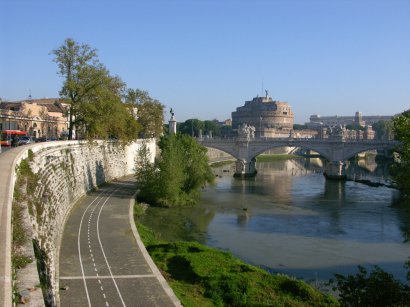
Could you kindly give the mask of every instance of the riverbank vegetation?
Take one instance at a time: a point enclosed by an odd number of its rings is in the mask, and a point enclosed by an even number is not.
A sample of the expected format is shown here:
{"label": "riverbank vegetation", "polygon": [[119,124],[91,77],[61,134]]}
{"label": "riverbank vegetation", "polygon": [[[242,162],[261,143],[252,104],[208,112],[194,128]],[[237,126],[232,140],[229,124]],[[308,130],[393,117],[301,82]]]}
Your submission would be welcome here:
{"label": "riverbank vegetation", "polygon": [[399,152],[400,156],[399,161],[393,165],[391,171],[394,179],[398,187],[402,192],[403,197],[408,204],[410,197],[410,110],[407,110],[397,117],[393,119],[393,125],[394,133],[396,140],[402,142],[402,146],[399,148]]}
{"label": "riverbank vegetation", "polygon": [[196,204],[199,199],[201,187],[208,183],[212,183],[214,178],[206,153],[206,148],[197,143],[192,137],[186,135],[178,134],[176,135],[169,135],[161,137],[159,144],[161,154],[154,164],[150,163],[150,154],[145,146],[142,146],[137,159],[136,176],[138,184],[138,199],[153,205],[168,207]]}
{"label": "riverbank vegetation", "polygon": [[[358,271],[355,275],[350,275],[344,276],[340,274],[335,274],[335,279],[330,281],[330,284],[333,285],[333,290],[339,292],[339,301],[342,306],[362,306],[385,307],[410,306],[410,286],[394,278],[392,274],[386,272],[376,265],[371,272],[368,272],[365,267],[359,266]],[[410,276],[408,272],[408,280]]]}
{"label": "riverbank vegetation", "polygon": [[[338,302],[331,297],[323,294],[302,281],[283,275],[272,275],[263,270],[245,263],[234,257],[229,253],[210,248],[195,242],[161,242],[152,231],[140,223],[136,217],[137,227],[142,240],[152,258],[184,306],[339,306]],[[137,209],[140,215],[141,210]]]}

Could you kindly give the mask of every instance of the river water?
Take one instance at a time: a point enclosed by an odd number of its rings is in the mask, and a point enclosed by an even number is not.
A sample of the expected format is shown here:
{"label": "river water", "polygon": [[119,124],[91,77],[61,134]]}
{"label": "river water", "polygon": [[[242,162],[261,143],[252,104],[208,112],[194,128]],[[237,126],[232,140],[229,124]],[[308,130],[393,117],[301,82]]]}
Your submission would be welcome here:
{"label": "river water", "polygon": [[[404,209],[394,206],[398,195],[397,191],[386,187],[372,187],[352,181],[343,182],[325,180],[321,172],[321,159],[298,159],[257,163],[258,174],[254,179],[244,180],[233,179],[233,164],[215,169],[216,183],[203,189],[201,202],[197,207],[171,209],[149,208],[143,221],[160,234],[164,240],[194,240],[210,246],[229,251],[249,263],[262,267],[271,272],[280,272],[301,278],[319,286],[337,273],[356,273],[358,265],[377,265],[404,281],[406,272],[402,265],[410,255],[410,243],[405,243],[404,233],[410,229],[410,213]],[[382,182],[388,179],[388,167],[382,163],[378,165],[373,161],[355,163],[351,162],[347,170],[350,177]]]}

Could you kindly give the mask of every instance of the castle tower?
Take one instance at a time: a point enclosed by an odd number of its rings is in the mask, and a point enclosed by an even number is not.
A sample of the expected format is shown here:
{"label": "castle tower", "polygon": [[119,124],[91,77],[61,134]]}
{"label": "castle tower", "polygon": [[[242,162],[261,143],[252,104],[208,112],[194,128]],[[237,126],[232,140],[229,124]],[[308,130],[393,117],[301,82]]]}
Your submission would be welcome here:
{"label": "castle tower", "polygon": [[355,115],[355,125],[360,126],[364,126],[365,124],[362,117],[362,113],[360,112],[356,112]]}
{"label": "castle tower", "polygon": [[258,96],[249,101],[245,101],[245,105],[236,108],[236,111],[232,112],[232,128],[235,129],[245,124],[252,126],[256,128],[255,135],[258,136],[268,136],[269,131],[280,130],[280,131],[291,130],[293,127],[294,119],[294,115],[290,105],[286,102],[274,100],[268,95],[268,90],[263,98]]}

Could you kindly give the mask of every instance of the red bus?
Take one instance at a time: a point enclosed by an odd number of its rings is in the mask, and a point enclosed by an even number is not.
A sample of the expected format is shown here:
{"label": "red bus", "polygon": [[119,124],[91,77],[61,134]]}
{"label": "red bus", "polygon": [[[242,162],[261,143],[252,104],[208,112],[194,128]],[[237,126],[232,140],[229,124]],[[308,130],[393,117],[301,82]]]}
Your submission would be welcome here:
{"label": "red bus", "polygon": [[0,133],[0,145],[2,146],[6,146],[8,147],[12,145],[12,140],[21,136],[26,135],[27,135],[27,132],[22,131],[18,130],[1,130]]}

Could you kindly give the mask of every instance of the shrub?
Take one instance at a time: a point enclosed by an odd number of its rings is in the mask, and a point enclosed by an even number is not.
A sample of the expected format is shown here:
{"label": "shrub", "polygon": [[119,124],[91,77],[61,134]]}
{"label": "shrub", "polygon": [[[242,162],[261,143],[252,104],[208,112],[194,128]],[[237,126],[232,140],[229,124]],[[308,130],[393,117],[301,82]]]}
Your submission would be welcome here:
{"label": "shrub", "polygon": [[369,306],[378,307],[401,306],[410,306],[410,287],[396,279],[391,274],[384,271],[376,265],[373,270],[368,274],[367,270],[364,267],[360,266],[358,268],[359,272],[354,275],[350,275],[344,276],[339,274],[335,274],[335,280],[330,280],[330,284],[333,284],[333,290],[338,291],[340,295],[339,301],[342,306]]}

